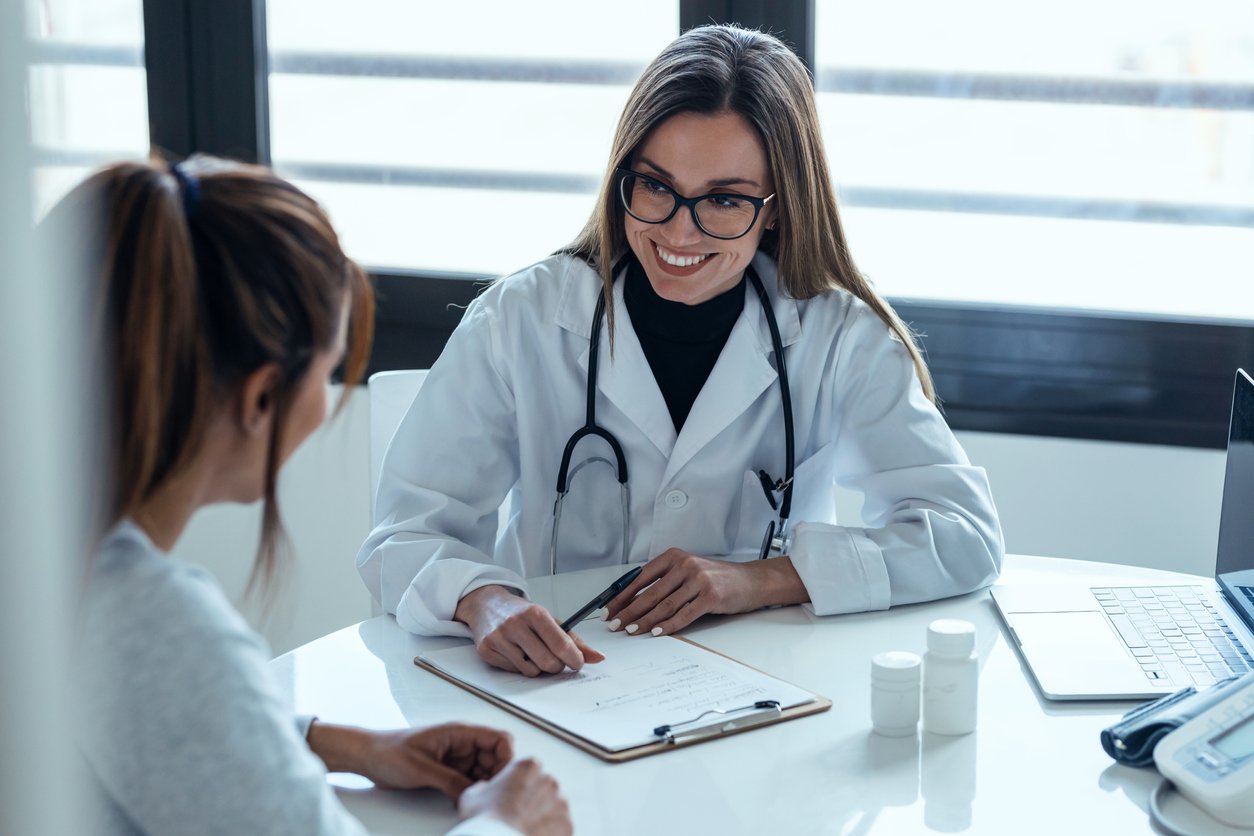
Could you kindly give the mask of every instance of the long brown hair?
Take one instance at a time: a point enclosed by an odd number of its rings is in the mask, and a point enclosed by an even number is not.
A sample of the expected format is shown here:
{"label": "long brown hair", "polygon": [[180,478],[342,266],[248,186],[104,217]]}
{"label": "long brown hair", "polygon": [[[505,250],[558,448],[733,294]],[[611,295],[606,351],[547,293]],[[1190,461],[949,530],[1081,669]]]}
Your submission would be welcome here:
{"label": "long brown hair", "polygon": [[737,113],[756,129],[764,146],[776,189],[776,229],[764,232],[759,248],[776,259],[781,287],[791,298],[806,299],[838,289],[852,294],[872,308],[909,350],[925,395],[934,400],[933,382],[912,332],[855,266],[845,239],[821,137],[812,86],[804,65],[785,44],[768,34],[731,25],[711,25],[690,29],[665,48],[645,69],[630,94],[618,124],[596,207],[576,240],[565,250],[587,260],[601,273],[612,329],[612,265],[625,248],[624,213],[615,189],[616,168],[629,165],[632,157],[654,128],[673,115],[686,112],[702,114]]}
{"label": "long brown hair", "polygon": [[105,518],[110,524],[131,514],[196,455],[216,404],[229,397],[249,374],[272,362],[280,369],[273,395],[273,422],[267,448],[261,540],[249,587],[268,586],[276,571],[283,531],[276,499],[276,481],[283,429],[295,394],[315,353],[333,348],[344,305],[349,305],[348,350],[344,365],[345,394],[362,376],[369,356],[373,325],[373,292],[366,274],[346,256],[326,215],[313,199],[265,168],[200,155],[175,166],[160,161],[113,164],[89,177],[52,210],[44,224],[57,224],[60,213],[92,219],[99,233],[89,264],[108,385],[111,410],[107,459],[113,481]]}

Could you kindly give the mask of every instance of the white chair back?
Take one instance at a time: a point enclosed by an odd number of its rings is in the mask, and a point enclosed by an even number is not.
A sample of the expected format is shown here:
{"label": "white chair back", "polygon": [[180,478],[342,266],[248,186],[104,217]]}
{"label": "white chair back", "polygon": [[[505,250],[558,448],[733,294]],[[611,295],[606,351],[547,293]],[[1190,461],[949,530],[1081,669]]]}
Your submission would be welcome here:
{"label": "white chair back", "polygon": [[371,503],[372,525],[374,520],[374,508],[377,495],[383,458],[400,423],[415,398],[427,375],[427,370],[380,371],[370,376],[368,383],[370,410],[370,445]]}
{"label": "white chair back", "polygon": [[[371,527],[375,525],[375,504],[377,500],[383,459],[400,423],[413,402],[427,375],[427,370],[401,370],[374,373],[368,381],[370,407]],[[511,500],[507,497],[499,510],[498,533],[504,530],[510,516]],[[372,615],[378,615],[383,612],[378,602],[372,600]]]}

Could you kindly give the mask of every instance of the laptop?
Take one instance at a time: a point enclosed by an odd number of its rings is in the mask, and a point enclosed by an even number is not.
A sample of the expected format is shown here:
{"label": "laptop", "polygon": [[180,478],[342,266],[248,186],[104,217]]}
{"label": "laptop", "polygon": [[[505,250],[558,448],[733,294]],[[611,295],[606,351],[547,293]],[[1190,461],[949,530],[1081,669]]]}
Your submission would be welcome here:
{"label": "laptop", "polygon": [[1254,488],[1254,379],[1240,368],[1236,374],[1228,443],[1214,584],[1207,585],[1106,587],[1102,586],[1019,584],[994,585],[990,593],[1023,658],[1045,697],[1058,700],[1083,700],[1155,698],[1191,685],[1200,689],[1226,677],[1254,669]]}

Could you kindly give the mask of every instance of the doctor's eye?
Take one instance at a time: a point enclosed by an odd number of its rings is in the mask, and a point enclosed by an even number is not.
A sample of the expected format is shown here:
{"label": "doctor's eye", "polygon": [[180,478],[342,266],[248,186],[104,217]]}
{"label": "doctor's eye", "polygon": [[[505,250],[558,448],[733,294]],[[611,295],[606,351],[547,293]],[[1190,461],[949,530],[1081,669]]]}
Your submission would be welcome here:
{"label": "doctor's eye", "polygon": [[719,210],[739,212],[752,209],[752,205],[744,197],[733,194],[727,194],[725,195],[713,195],[706,198],[707,203],[713,208]]}
{"label": "doctor's eye", "polygon": [[657,181],[644,177],[636,177],[636,189],[652,195],[668,194],[670,192],[669,188]]}

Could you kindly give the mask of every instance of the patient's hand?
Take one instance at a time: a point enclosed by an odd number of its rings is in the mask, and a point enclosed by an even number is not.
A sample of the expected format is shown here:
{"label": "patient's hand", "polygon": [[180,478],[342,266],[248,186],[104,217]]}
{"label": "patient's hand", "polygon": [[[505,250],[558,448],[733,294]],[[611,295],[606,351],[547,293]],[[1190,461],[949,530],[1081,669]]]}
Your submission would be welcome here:
{"label": "patient's hand", "polygon": [[351,772],[365,776],[381,788],[400,789],[434,788],[456,800],[471,784],[491,779],[504,769],[513,756],[512,739],[508,733],[484,727],[453,723],[422,729],[406,729],[394,731],[375,731],[314,721],[310,728],[307,739],[311,749],[321,758],[329,771]]}
{"label": "patient's hand", "polygon": [[566,800],[561,795],[556,781],[543,770],[536,761],[528,759],[515,762],[489,782],[474,785],[462,795],[459,804],[459,812],[465,819],[482,813],[494,816],[527,836],[569,836],[573,829]]}

